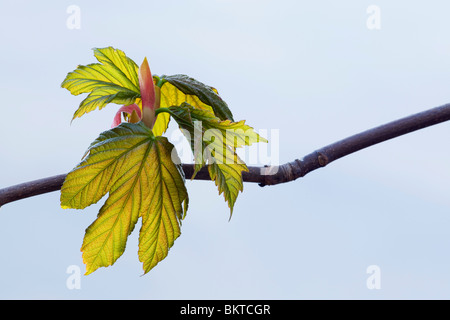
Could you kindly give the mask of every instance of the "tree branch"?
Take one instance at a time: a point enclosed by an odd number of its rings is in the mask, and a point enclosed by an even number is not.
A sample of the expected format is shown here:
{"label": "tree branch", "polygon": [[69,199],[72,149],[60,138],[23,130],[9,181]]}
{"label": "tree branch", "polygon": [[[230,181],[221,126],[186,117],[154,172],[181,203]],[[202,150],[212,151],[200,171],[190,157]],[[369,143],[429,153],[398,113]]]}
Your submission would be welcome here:
{"label": "tree branch", "polygon": [[[272,185],[293,181],[304,176],[312,171],[325,166],[338,159],[368,147],[393,138],[427,127],[432,126],[450,120],[450,103],[445,105],[412,115],[374,128],[349,137],[319,149],[307,155],[301,160],[297,159],[291,162],[275,167],[248,167],[250,172],[243,172],[243,181],[257,183],[261,186]],[[63,184],[66,174],[58,175],[29,182],[5,188],[0,190],[0,206],[15,201],[42,194],[59,190]],[[205,166],[197,174],[194,179],[197,180],[210,180],[208,171]],[[186,178],[190,179],[194,171],[193,164],[183,164],[183,168]]]}

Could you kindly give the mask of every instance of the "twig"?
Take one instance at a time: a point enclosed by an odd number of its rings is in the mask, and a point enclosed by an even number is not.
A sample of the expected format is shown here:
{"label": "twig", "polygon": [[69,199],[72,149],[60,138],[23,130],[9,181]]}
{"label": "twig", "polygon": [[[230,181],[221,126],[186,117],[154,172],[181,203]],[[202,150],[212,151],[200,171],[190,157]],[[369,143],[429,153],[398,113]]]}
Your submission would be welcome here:
{"label": "twig", "polygon": [[[405,134],[450,120],[450,103],[445,105],[412,115],[374,128],[349,137],[319,149],[307,155],[301,160],[297,159],[291,162],[275,167],[248,167],[250,172],[243,172],[243,181],[257,183],[261,186],[272,185],[293,181],[304,176],[312,171],[325,166],[334,161],[345,156],[360,150],[379,143]],[[29,182],[5,188],[0,190],[0,206],[15,201],[42,194],[59,190],[63,184],[66,174],[58,175]],[[210,180],[208,171],[206,166],[195,175],[194,180]],[[191,178],[194,168],[192,164],[183,164],[183,168],[187,180]]]}

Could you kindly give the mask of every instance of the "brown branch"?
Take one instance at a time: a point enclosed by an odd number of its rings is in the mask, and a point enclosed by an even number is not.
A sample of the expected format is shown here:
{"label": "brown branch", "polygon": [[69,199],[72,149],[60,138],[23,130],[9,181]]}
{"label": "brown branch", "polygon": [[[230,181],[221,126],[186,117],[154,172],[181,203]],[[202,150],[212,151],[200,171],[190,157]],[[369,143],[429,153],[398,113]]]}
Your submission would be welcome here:
{"label": "brown branch", "polygon": [[[450,120],[450,104],[446,104],[429,110],[406,117],[357,134],[319,149],[307,155],[301,160],[297,159],[291,162],[275,167],[249,167],[249,172],[243,172],[243,181],[257,183],[261,186],[274,185],[291,181],[304,176],[312,171],[325,166],[334,161],[347,155],[376,144],[423,128],[431,126]],[[66,174],[54,176],[20,184],[2,189],[0,189],[0,205],[37,195],[59,190],[63,184]],[[205,167],[198,172],[194,179],[197,180],[210,180],[208,169]],[[183,168],[186,178],[191,179],[194,169],[192,164],[183,164]]]}

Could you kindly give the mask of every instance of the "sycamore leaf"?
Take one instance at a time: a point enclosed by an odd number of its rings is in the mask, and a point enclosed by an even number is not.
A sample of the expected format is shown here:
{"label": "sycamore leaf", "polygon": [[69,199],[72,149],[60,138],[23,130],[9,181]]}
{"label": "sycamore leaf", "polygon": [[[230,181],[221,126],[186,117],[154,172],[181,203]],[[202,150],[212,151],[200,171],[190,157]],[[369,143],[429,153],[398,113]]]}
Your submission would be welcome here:
{"label": "sycamore leaf", "polygon": [[126,56],[123,51],[110,47],[105,48],[94,49],[94,55],[100,63],[91,64],[84,66],[81,65],[67,75],[61,86],[67,89],[74,95],[85,93],[90,93],[80,104],[72,119],[74,119],[97,108],[102,109],[107,103],[112,103],[128,105],[134,103],[136,99],[140,97],[140,93],[138,75],[138,67],[135,62]]}
{"label": "sycamore leaf", "polygon": [[139,240],[139,259],[143,263],[145,273],[166,257],[170,248],[180,233],[180,223],[187,209],[188,197],[184,182],[184,176],[178,165],[172,159],[173,147],[164,136],[155,137],[143,123],[123,123],[112,129],[101,134],[90,146],[86,157],[74,170],[69,173],[61,189],[61,205],[66,208],[83,208],[98,201],[109,191],[109,196],[99,213],[97,219],[87,228],[82,247],[83,260],[86,265],[86,274],[92,273],[98,268],[112,265],[124,252],[128,235],[132,232],[139,217],[143,219]]}
{"label": "sycamore leaf", "polygon": [[[214,113],[219,119],[224,120],[229,120],[234,121],[233,116],[225,101],[218,95],[217,90],[210,86],[204,84],[186,75],[177,74],[179,75],[166,76],[166,75],[161,76],[162,82],[168,82],[182,92],[187,95],[192,95],[197,97],[203,103],[209,106],[213,109]],[[179,103],[170,105],[180,105]],[[189,103],[189,101],[185,101]]]}
{"label": "sycamore leaf", "polygon": [[129,105],[133,104],[133,103],[139,95],[133,92],[124,90],[120,88],[114,87],[101,87],[103,88],[94,89],[81,103],[79,107],[74,114],[73,119],[80,117],[85,114],[96,109],[97,108],[101,109],[105,106],[110,103]]}
{"label": "sycamore leaf", "polygon": [[[228,120],[223,121],[216,117],[211,111],[198,109],[194,108],[185,102],[179,106],[173,106],[167,109],[177,122],[190,143],[194,156],[195,165],[194,176],[208,161],[208,169],[211,179],[214,180],[220,194],[224,194],[225,200],[228,204],[232,213],[235,202],[239,192],[243,190],[242,171],[249,171],[244,162],[235,154],[235,149],[244,146],[249,146],[256,142],[267,142],[267,140],[259,136],[250,126],[246,125],[244,120],[237,122],[232,122]],[[201,141],[197,141],[200,136]]]}

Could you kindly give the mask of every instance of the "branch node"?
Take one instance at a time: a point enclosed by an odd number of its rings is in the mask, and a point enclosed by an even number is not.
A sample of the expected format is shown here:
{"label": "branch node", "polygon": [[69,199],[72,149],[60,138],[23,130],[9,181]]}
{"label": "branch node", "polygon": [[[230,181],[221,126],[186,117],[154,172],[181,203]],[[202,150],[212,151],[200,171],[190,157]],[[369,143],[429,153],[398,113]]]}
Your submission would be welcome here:
{"label": "branch node", "polygon": [[329,163],[329,159],[328,159],[327,155],[321,152],[317,152],[318,155],[317,156],[318,161],[320,166],[323,167],[324,167]]}

